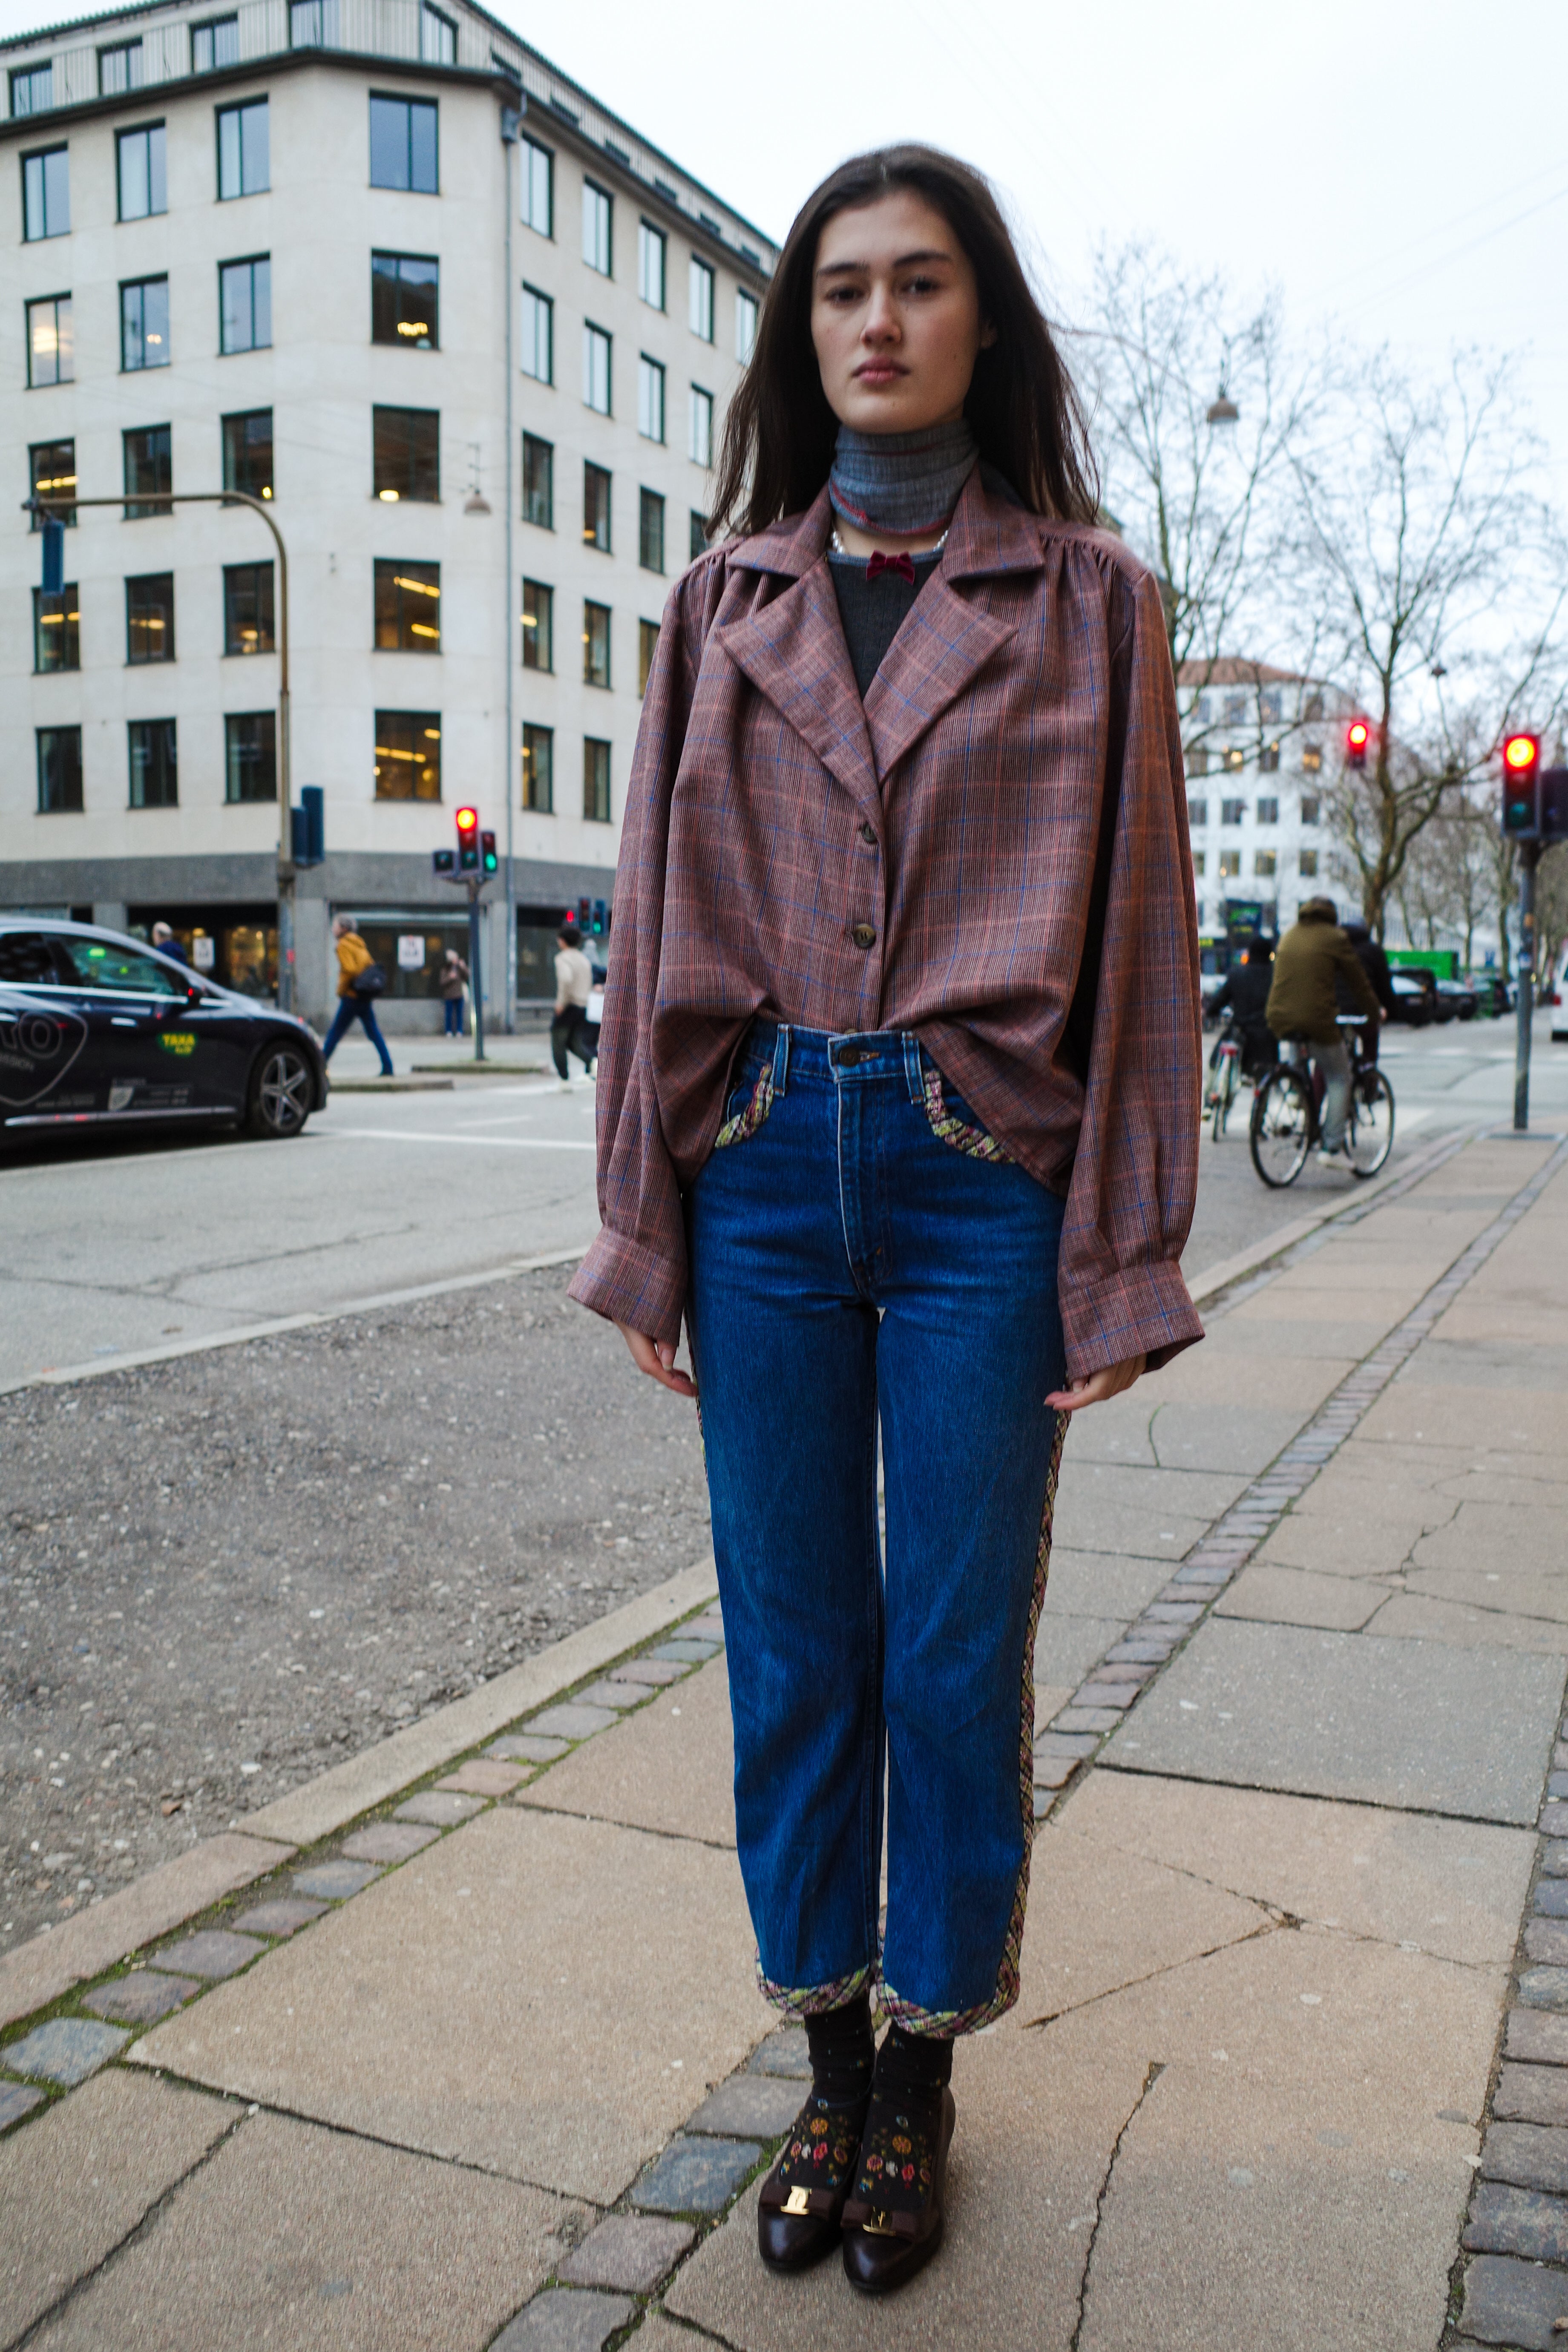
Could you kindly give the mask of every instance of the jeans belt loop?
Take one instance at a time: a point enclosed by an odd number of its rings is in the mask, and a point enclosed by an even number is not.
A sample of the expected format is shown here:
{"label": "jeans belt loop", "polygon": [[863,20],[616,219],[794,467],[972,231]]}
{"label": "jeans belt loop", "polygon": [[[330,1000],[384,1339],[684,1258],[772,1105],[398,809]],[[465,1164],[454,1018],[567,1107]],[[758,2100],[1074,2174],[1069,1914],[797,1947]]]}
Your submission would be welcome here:
{"label": "jeans belt loop", "polygon": [[903,1043],[905,1074],[911,1103],[918,1107],[922,1104],[924,1097],[924,1084],[921,1049],[917,1036],[912,1033],[904,1033]]}
{"label": "jeans belt loop", "polygon": [[791,1031],[787,1024],[779,1024],[776,1034],[773,1069],[774,1096],[782,1097],[786,1094]]}

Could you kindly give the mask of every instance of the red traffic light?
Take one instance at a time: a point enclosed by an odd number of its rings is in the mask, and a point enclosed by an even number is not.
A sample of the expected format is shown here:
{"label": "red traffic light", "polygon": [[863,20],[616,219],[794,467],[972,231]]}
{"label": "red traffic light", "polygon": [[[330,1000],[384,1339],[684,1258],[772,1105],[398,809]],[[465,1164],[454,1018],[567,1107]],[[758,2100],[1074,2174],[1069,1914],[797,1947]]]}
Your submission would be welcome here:
{"label": "red traffic light", "polygon": [[1505,740],[1502,754],[1505,767],[1514,778],[1522,778],[1536,767],[1540,758],[1540,740],[1531,734],[1514,734]]}
{"label": "red traffic light", "polygon": [[459,834],[470,834],[477,831],[479,824],[479,814],[477,810],[468,807],[460,807],[456,814],[456,823]]}
{"label": "red traffic light", "polygon": [[456,813],[458,850],[457,854],[459,872],[476,871],[479,864],[479,812],[472,807],[460,807]]}
{"label": "red traffic light", "polygon": [[1372,731],[1370,723],[1363,718],[1356,718],[1349,723],[1346,730],[1346,761],[1352,768],[1363,768]]}

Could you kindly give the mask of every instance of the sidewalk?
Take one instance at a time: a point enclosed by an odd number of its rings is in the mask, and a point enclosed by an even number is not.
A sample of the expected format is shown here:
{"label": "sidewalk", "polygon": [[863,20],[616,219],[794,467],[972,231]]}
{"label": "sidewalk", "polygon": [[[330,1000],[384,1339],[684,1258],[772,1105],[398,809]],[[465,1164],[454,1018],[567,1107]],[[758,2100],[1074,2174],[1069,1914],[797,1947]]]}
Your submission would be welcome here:
{"label": "sidewalk", "polygon": [[43,1937],[1,1964],[0,2346],[481,2351],[890,2347],[1087,2352],[1408,2352],[1560,2345],[1568,2295],[1568,1747],[1553,1753],[1568,1671],[1568,1144],[1476,1139],[1397,1197],[1311,1236],[1206,1308],[1207,1341],[1070,1433],[1037,1664],[1037,1837],[1018,2008],[959,2050],[948,2246],[928,2273],[884,2307],[854,2298],[836,2263],[786,2284],[754,2257],[754,2182],[800,2099],[804,2041],[760,2001],[733,1849],[725,1667],[710,1577],[692,1572],[642,1620],[593,1629],[560,1661],[540,1660],[237,1825],[208,1907],[122,1968],[98,1954],[68,1987]]}

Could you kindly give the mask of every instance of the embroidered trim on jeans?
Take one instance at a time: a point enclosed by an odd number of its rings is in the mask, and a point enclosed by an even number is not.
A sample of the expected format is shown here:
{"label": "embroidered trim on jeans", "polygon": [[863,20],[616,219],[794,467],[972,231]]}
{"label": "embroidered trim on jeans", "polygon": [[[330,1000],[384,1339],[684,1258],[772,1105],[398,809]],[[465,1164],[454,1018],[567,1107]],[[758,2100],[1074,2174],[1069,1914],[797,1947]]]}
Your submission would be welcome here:
{"label": "embroidered trim on jeans", "polygon": [[795,1988],[781,1985],[768,1979],[763,1969],[759,1955],[756,1965],[757,1981],[764,1998],[788,2014],[802,2016],[820,2014],[847,2004],[871,1983],[876,1972],[876,1963],[867,1964],[837,1979],[816,1986]]}
{"label": "embroidered trim on jeans", "polygon": [[767,1118],[773,1107],[774,1093],[773,1068],[770,1061],[760,1074],[749,1101],[742,1110],[725,1121],[715,1139],[715,1150],[742,1142],[756,1132]]}
{"label": "embroidered trim on jeans", "polygon": [[1049,1463],[1023,1657],[1020,1724],[1021,1742],[1020,1796],[1023,1833],[1023,1853],[994,1992],[989,2000],[963,2011],[929,2011],[900,1998],[884,1979],[881,1989],[882,2005],[891,2018],[909,2032],[945,2038],[973,2032],[1001,2017],[1016,2004],[1019,1995],[1021,1950],[1035,1829],[1033,1780],[1034,1657],[1037,1633],[1047,1582],[1056,1495],[1068,1416],[1059,1414]]}
{"label": "embroidered trim on jeans", "polygon": [[963,1154],[993,1162],[1011,1163],[1012,1154],[983,1128],[959,1118],[945,1104],[941,1072],[933,1066],[926,1067],[922,1077],[924,1105],[932,1134]]}

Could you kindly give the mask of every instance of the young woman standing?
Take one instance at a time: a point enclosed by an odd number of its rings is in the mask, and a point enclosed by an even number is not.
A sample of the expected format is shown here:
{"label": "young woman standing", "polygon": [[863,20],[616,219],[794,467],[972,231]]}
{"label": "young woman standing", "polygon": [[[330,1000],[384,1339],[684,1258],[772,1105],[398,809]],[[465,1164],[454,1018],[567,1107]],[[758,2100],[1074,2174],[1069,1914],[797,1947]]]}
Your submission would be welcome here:
{"label": "young woman standing", "polygon": [[[599,1097],[601,1231],[572,1294],[618,1324],[640,1371],[700,1403],[733,1704],[738,1845],[766,1993],[806,2021],[814,2090],[761,2194],[760,2252],[775,2269],[802,2268],[840,2240],[849,2279],[875,2293],[913,2275],[942,2239],[953,2043],[1015,2001],[1032,1834],[1032,1658],[1066,1423],[1202,1335],[1177,1263],[1191,1216],[1200,1096],[1198,957],[1175,697],[1156,581],[1100,530],[1075,397],[987,185],[938,152],[905,146],[847,163],[809,198],[790,232],[726,430],[716,520],[737,527],[671,593],[644,706],[621,849]],[[886,1565],[879,1541],[878,1440],[886,1484]],[[684,1315],[696,1385],[673,1365]],[[885,1774],[887,1908],[879,1931]],[[875,2048],[871,1998],[892,2022]]]}

